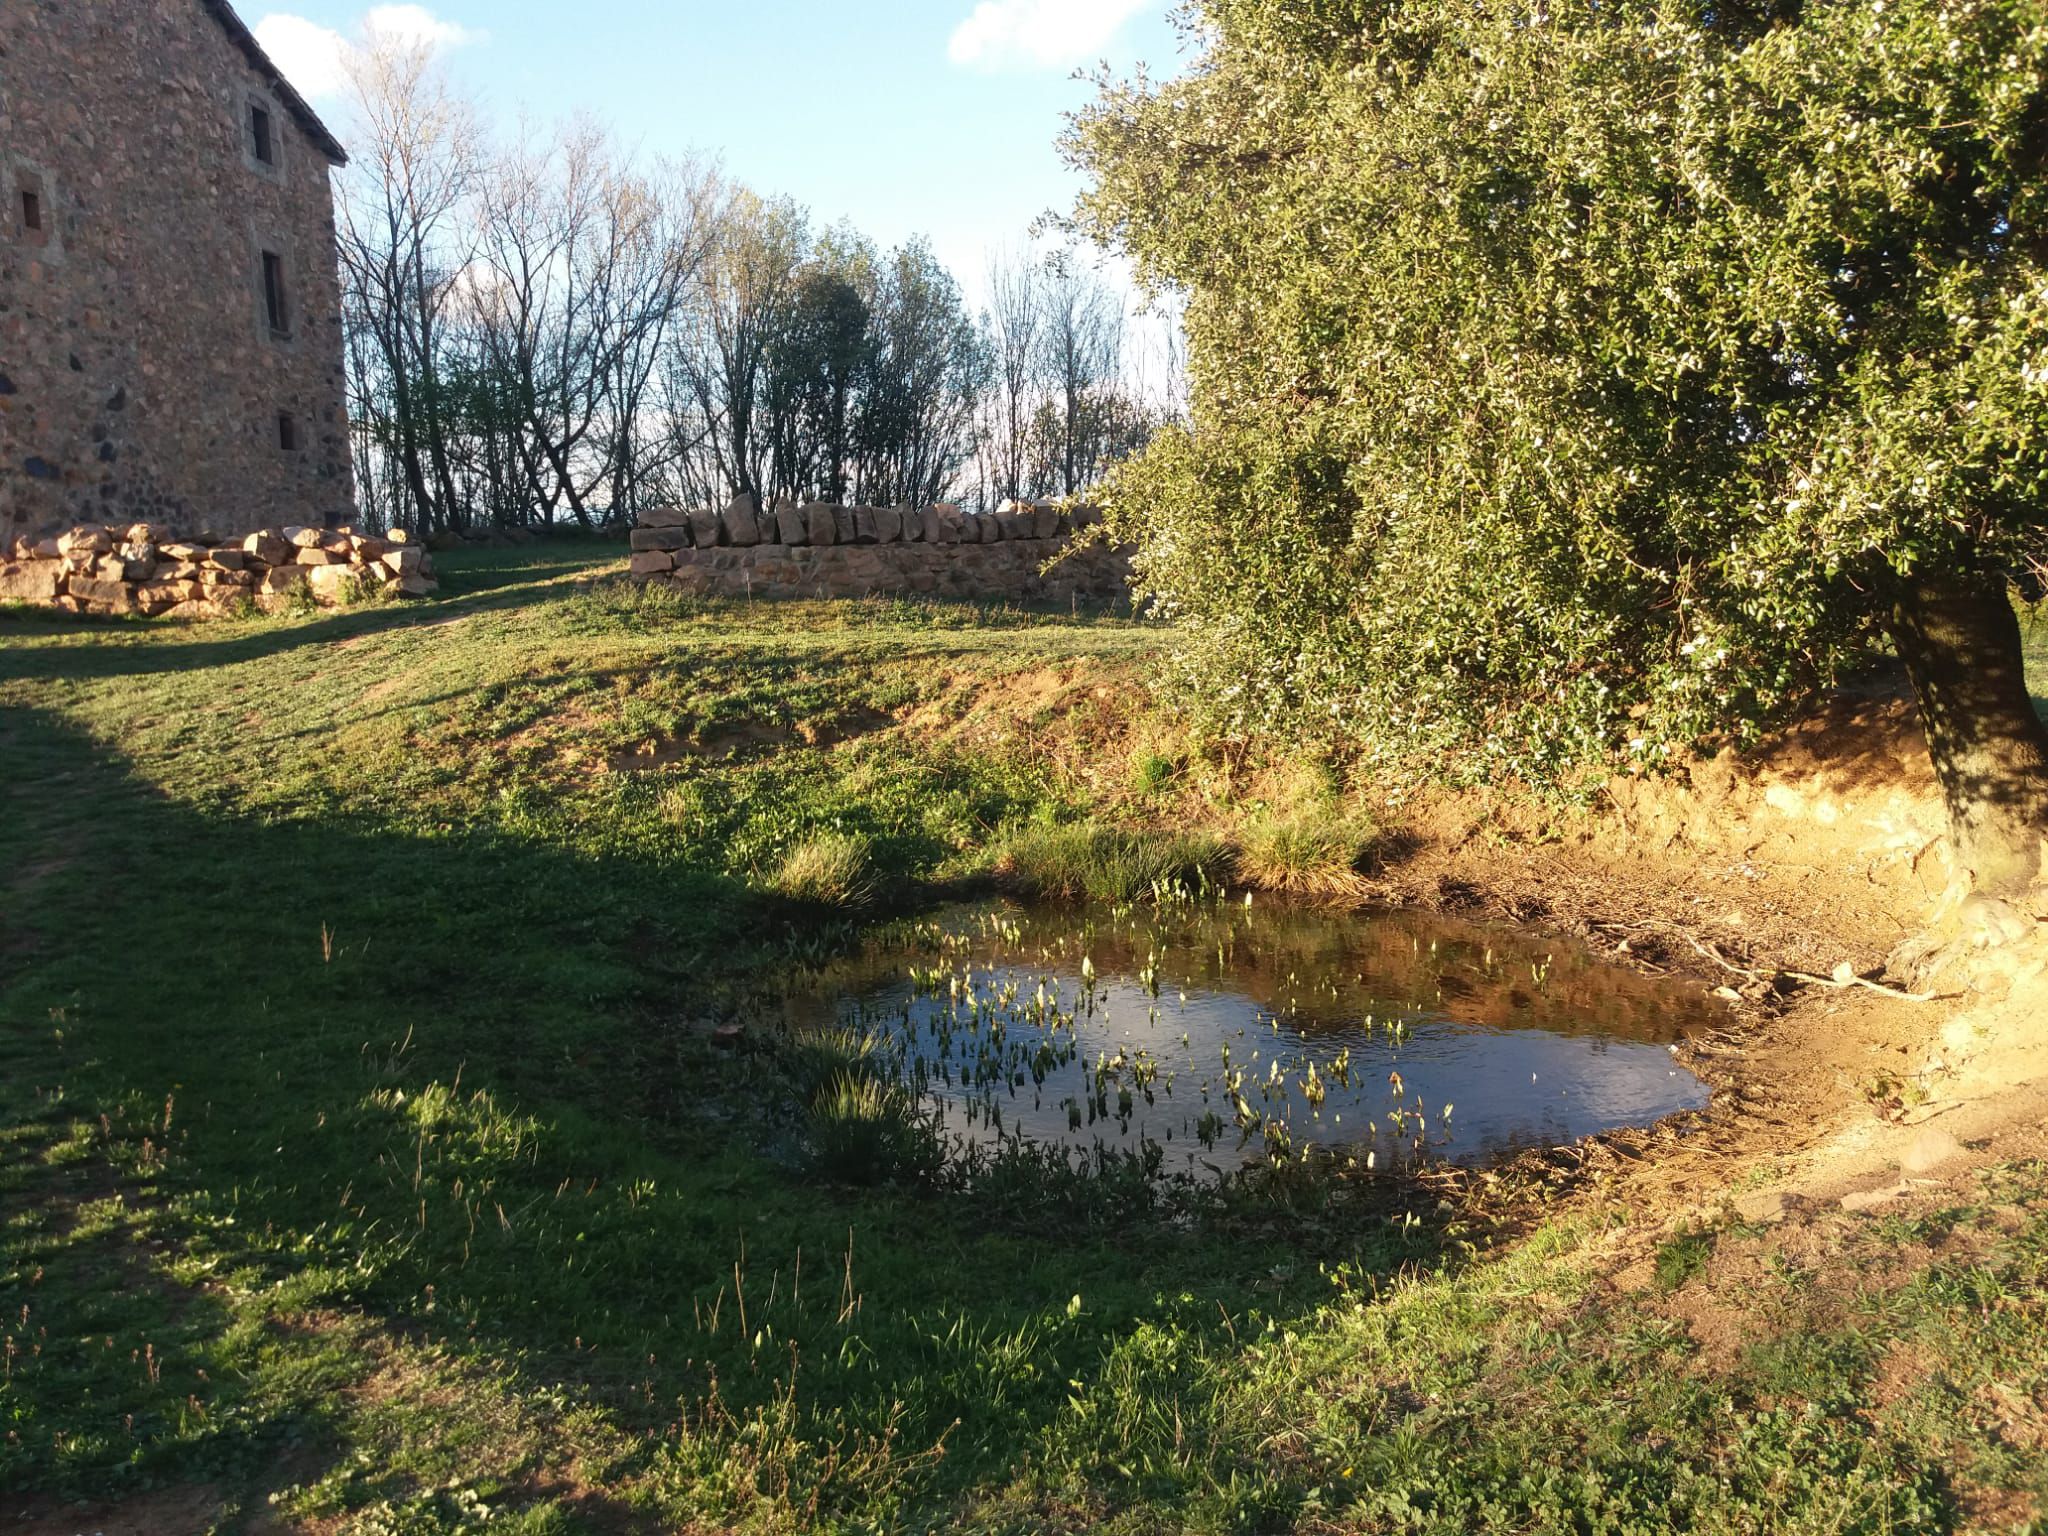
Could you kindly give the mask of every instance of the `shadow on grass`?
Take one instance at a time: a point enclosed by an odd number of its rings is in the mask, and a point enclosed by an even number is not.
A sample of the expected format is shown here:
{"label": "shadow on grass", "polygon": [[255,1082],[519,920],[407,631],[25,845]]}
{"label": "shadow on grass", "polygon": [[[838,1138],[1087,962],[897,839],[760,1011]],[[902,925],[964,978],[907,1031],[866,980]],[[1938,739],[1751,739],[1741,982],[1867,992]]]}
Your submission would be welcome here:
{"label": "shadow on grass", "polygon": [[[496,1391],[583,1404],[639,1448],[613,1469],[716,1521],[765,1498],[832,1524],[945,1506],[1050,1456],[1075,1475],[1116,1481],[1117,1435],[1086,1429],[1096,1414],[1140,1413],[1199,1426],[1239,1341],[1306,1314],[1330,1295],[1321,1261],[1374,1277],[1432,1258],[1427,1231],[1282,1204],[1234,1211],[1228,1227],[1161,1220],[1136,1207],[1081,1222],[1056,1194],[833,1190],[803,1172],[774,1054],[721,1049],[704,1026],[703,1005],[776,964],[777,917],[730,877],[632,855],[585,856],[492,830],[429,835],[334,818],[266,822],[175,804],[55,715],[27,709],[0,722],[0,1134],[27,1152],[0,1191],[0,1314],[29,1306],[52,1345],[9,1384],[15,1437],[0,1447],[0,1485],[106,1495],[137,1478],[240,1479],[285,1443],[333,1432],[349,1382],[343,1361],[309,1372],[294,1344],[322,1315],[358,1317],[490,1363]],[[120,1196],[126,1236],[54,1212],[69,1178]],[[409,608],[221,642],[231,649],[429,620]],[[1143,1477],[1146,1498],[1167,1506],[1205,1493],[1167,1465]],[[88,677],[109,658],[75,649],[43,659]],[[358,1476],[365,1498],[399,1475],[372,1460]],[[172,1338],[178,1358],[153,1376],[145,1350]],[[108,1314],[109,1285],[141,1311]],[[163,1295],[115,1278],[151,1274]]]}

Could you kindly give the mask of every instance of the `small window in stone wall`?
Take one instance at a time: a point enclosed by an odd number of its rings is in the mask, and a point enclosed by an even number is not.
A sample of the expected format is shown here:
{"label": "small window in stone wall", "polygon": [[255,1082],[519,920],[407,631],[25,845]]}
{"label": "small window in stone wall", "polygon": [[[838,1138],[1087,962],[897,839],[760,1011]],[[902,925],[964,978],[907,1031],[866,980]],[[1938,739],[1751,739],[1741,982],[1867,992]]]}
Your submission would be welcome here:
{"label": "small window in stone wall", "polygon": [[284,264],[282,255],[265,249],[261,255],[263,293],[266,314],[270,330],[277,336],[289,336],[289,313]]}
{"label": "small window in stone wall", "polygon": [[299,446],[298,424],[294,415],[289,412],[279,412],[277,419],[278,436],[280,449],[285,452],[296,452]]}
{"label": "small window in stone wall", "polygon": [[28,244],[38,246],[47,245],[49,238],[49,217],[41,181],[36,177],[24,175],[20,180],[17,195],[17,215],[22,238]]}
{"label": "small window in stone wall", "polygon": [[267,166],[275,166],[276,155],[271,114],[265,106],[252,103],[250,109],[251,150],[256,160]]}

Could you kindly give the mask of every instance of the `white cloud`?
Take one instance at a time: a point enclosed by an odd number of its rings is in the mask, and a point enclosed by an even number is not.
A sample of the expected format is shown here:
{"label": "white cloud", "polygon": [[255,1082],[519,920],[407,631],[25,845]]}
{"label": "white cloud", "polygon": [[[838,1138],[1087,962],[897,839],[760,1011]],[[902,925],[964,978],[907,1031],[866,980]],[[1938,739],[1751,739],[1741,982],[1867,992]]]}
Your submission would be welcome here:
{"label": "white cloud", "polygon": [[952,34],[947,52],[955,64],[993,70],[1004,68],[1058,68],[1076,65],[1102,50],[1132,16],[1145,8],[1149,0],[982,0]]}
{"label": "white cloud", "polygon": [[[331,98],[342,94],[346,85],[346,59],[356,44],[336,30],[289,13],[271,13],[257,22],[253,30],[260,44],[298,90],[309,99]],[[359,36],[387,38],[442,50],[485,41],[486,34],[445,19],[419,4],[393,4],[371,7],[360,21]]]}
{"label": "white cloud", "polygon": [[253,29],[260,45],[302,95],[310,99],[337,96],[345,86],[344,61],[349,45],[340,33],[293,14],[270,14],[258,21]]}
{"label": "white cloud", "polygon": [[373,7],[365,16],[363,25],[366,33],[414,44],[425,44],[438,49],[459,47],[485,40],[485,34],[436,16],[425,7],[417,4],[392,4]]}

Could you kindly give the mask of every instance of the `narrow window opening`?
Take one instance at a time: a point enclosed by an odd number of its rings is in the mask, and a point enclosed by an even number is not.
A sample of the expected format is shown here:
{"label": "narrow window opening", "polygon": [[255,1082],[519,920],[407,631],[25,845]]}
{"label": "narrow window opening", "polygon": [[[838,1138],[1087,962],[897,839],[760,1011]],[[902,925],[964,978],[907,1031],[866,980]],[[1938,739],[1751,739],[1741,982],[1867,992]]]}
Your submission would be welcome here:
{"label": "narrow window opening", "polygon": [[252,105],[250,111],[250,123],[253,152],[256,159],[263,164],[272,166],[275,162],[275,155],[271,115],[267,109],[259,105]]}
{"label": "narrow window opening", "polygon": [[295,418],[290,412],[279,412],[277,421],[279,444],[282,451],[295,452],[298,448],[298,426]]}
{"label": "narrow window opening", "polygon": [[267,318],[271,332],[281,335],[288,333],[289,322],[283,260],[279,254],[265,250],[262,254],[262,276]]}
{"label": "narrow window opening", "polygon": [[24,190],[21,195],[23,228],[32,231],[40,231],[43,227],[42,199],[36,191]]}

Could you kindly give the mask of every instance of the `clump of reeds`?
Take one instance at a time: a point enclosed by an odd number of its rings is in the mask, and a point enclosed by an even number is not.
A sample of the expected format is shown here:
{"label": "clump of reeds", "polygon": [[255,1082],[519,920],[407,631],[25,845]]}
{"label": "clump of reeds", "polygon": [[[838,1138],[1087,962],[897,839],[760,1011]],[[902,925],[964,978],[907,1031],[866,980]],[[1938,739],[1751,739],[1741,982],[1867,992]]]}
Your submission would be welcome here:
{"label": "clump of reeds", "polygon": [[1377,828],[1364,816],[1331,808],[1300,811],[1253,821],[1241,832],[1235,860],[1237,877],[1249,886],[1319,899],[1359,898],[1370,888],[1365,873],[1377,835]]}
{"label": "clump of reeds", "polygon": [[788,899],[818,906],[853,910],[871,904],[877,895],[872,843],[865,836],[829,831],[809,837],[790,848],[773,871],[769,883],[776,892]]}
{"label": "clump of reeds", "polygon": [[824,1083],[811,1097],[808,1120],[809,1142],[818,1171],[849,1183],[872,1184],[896,1180],[924,1181],[936,1177],[943,1162],[942,1138],[933,1117],[921,1111],[909,1091],[870,1072],[841,1072]]}
{"label": "clump of reeds", "polygon": [[1042,899],[1091,900],[1122,903],[1160,894],[1205,890],[1216,884],[1228,864],[1228,852],[1220,840],[1210,835],[1160,831],[1134,831],[1088,823],[1034,828],[1015,833],[1000,849],[994,871],[1000,883],[1022,895]]}
{"label": "clump of reeds", "polygon": [[789,1070],[806,1100],[813,1097],[833,1081],[842,1078],[869,1078],[886,1076],[891,1065],[886,1038],[872,1031],[849,1026],[830,1026],[804,1029],[790,1037],[787,1054]]}

